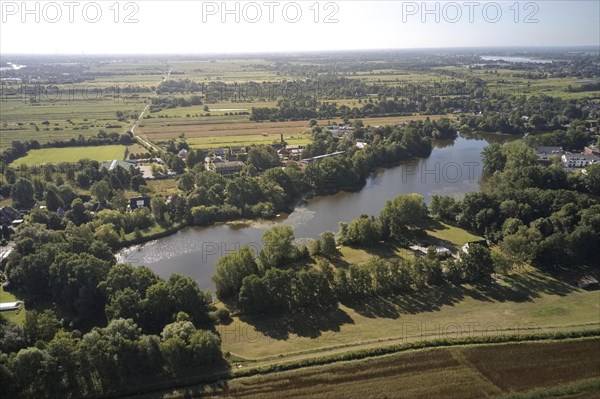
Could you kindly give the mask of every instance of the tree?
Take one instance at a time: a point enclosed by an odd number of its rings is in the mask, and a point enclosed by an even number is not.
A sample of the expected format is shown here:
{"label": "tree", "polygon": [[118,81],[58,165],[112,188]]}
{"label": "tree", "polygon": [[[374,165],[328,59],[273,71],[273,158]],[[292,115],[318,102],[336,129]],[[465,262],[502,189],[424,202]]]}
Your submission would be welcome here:
{"label": "tree", "polygon": [[13,382],[19,397],[34,398],[53,396],[48,390],[49,387],[55,387],[54,383],[59,380],[58,372],[59,368],[54,359],[49,355],[47,351],[34,347],[30,347],[21,350],[13,357],[10,360],[10,367],[13,371]]}
{"label": "tree", "polygon": [[274,267],[282,267],[286,261],[294,262],[299,257],[299,252],[294,243],[294,237],[292,228],[289,226],[285,226],[277,225],[265,233],[262,238],[264,244],[259,254],[259,259],[261,267],[264,270]]}
{"label": "tree", "polygon": [[106,223],[97,228],[94,235],[95,239],[99,240],[105,243],[110,246],[113,250],[118,248],[120,241],[120,237],[117,229],[116,229],[114,224],[110,223]]}
{"label": "tree", "polygon": [[76,311],[80,319],[89,319],[95,317],[99,311],[103,310],[105,305],[103,296],[98,287],[99,283],[106,278],[110,265],[109,261],[104,261],[84,252],[85,253],[60,253],[50,267],[49,274],[50,287],[54,299],[68,309]]}
{"label": "tree", "polygon": [[167,285],[170,291],[171,298],[173,299],[174,308],[178,311],[187,313],[195,324],[205,323],[209,320],[208,313],[208,306],[212,300],[209,294],[202,291],[195,280],[188,276],[184,276],[177,274],[172,274],[167,281]]}
{"label": "tree", "polygon": [[80,198],[76,198],[71,204],[71,208],[66,215],[67,219],[71,220],[76,226],[89,222],[89,215],[85,208],[83,202]]}
{"label": "tree", "polygon": [[463,254],[460,261],[465,274],[465,280],[469,282],[487,282],[489,281],[494,270],[494,266],[490,251],[487,247],[475,244],[469,246],[468,254]]}
{"label": "tree", "polygon": [[422,196],[415,194],[409,194],[407,195],[399,195],[390,201],[388,200],[380,214],[380,218],[383,226],[383,230],[386,236],[393,239],[398,239],[403,236],[410,228],[414,228],[421,224],[427,216],[428,212]]}
{"label": "tree", "polygon": [[492,174],[498,171],[502,171],[506,163],[506,156],[502,150],[502,145],[498,143],[492,143],[483,149],[482,154],[482,160],[484,165],[484,169],[487,173]]}
{"label": "tree", "polygon": [[48,188],[44,195],[45,202],[48,210],[49,210],[56,213],[57,209],[64,206],[64,204],[62,200],[56,192],[55,187],[53,188]]}
{"label": "tree", "polygon": [[363,214],[360,218],[352,220],[348,225],[340,223],[340,229],[338,233],[340,243],[347,245],[361,245],[370,246],[375,245],[380,241],[382,233],[381,228],[381,223],[373,217],[369,217]]}
{"label": "tree", "polygon": [[338,254],[336,246],[335,235],[331,232],[328,231],[321,234],[321,254],[326,257],[332,257]]}
{"label": "tree", "polygon": [[238,294],[243,282],[244,278],[250,275],[260,273],[255,259],[255,255],[251,248],[246,245],[239,250],[241,251],[228,254],[222,257],[217,261],[215,273],[212,278],[215,284],[217,298],[223,299],[231,297]]}
{"label": "tree", "polygon": [[585,170],[584,183],[589,192],[595,195],[600,195],[600,164],[594,164],[589,166]]}
{"label": "tree", "polygon": [[19,177],[12,186],[10,194],[13,202],[14,207],[18,209],[30,209],[35,203],[34,193],[34,189],[33,185],[30,180],[26,179],[22,177]]}
{"label": "tree", "polygon": [[158,223],[163,224],[166,222],[166,215],[168,210],[165,202],[162,197],[153,197],[151,200],[151,208],[155,219]]}
{"label": "tree", "polygon": [[36,341],[40,340],[48,342],[53,338],[60,328],[61,324],[53,310],[47,310],[40,312],[31,309],[26,314],[24,326],[24,331],[28,341],[32,346]]}
{"label": "tree", "polygon": [[91,194],[95,197],[98,202],[106,204],[110,196],[111,190],[109,183],[103,180],[93,184],[90,190]]}
{"label": "tree", "polygon": [[105,307],[105,313],[108,320],[113,320],[121,318],[126,319],[131,319],[139,323],[143,308],[143,304],[141,296],[139,292],[133,290],[132,288],[126,287],[125,289],[115,292],[110,298]]}
{"label": "tree", "polygon": [[433,195],[429,208],[431,215],[444,220],[452,222],[455,222],[456,216],[459,212],[459,208],[457,202],[453,197],[447,196],[437,195]]}
{"label": "tree", "polygon": [[241,311],[245,313],[260,313],[274,306],[274,304],[269,295],[265,281],[258,276],[254,274],[244,278],[239,294],[238,301],[238,305]]}

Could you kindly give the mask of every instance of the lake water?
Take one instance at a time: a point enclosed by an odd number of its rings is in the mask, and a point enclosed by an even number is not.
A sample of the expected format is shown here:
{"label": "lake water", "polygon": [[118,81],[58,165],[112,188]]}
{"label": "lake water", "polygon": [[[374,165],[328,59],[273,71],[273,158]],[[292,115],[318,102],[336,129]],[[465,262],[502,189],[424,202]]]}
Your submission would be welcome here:
{"label": "lake water", "polygon": [[549,60],[539,59],[535,59],[524,57],[499,56],[481,56],[482,59],[486,61],[501,61],[515,63],[550,63],[553,61]]}
{"label": "lake water", "polygon": [[296,238],[300,241],[318,237],[324,231],[337,232],[339,222],[352,220],[363,214],[378,215],[386,201],[400,194],[419,193],[428,203],[434,194],[460,196],[467,192],[478,191],[478,183],[482,172],[481,151],[489,142],[510,140],[509,136],[501,135],[478,134],[467,137],[459,136],[456,140],[436,142],[431,155],[425,159],[417,159],[393,168],[385,169],[369,179],[361,191],[349,193],[343,192],[330,196],[314,198],[298,205],[292,213],[271,221],[220,224],[207,227],[188,227],[173,235],[123,250],[118,255],[118,261],[147,266],[164,278],[173,273],[188,275],[197,280],[202,289],[215,290],[211,279],[216,261],[223,255],[248,245],[257,252],[260,248],[261,238],[265,231],[277,223],[293,226]]}

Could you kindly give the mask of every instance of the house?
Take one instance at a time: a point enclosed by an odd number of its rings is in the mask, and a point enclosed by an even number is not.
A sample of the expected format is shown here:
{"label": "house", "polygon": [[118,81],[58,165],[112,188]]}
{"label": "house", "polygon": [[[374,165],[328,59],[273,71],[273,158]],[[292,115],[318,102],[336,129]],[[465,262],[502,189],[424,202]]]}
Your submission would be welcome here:
{"label": "house", "polygon": [[225,157],[225,150],[221,148],[215,148],[211,150],[213,154],[214,157],[221,157],[221,158]]}
{"label": "house", "polygon": [[285,147],[283,147],[277,151],[278,154],[280,158],[289,157],[300,157],[305,147],[300,145],[289,145]]}
{"label": "house", "polygon": [[600,157],[600,149],[596,146],[590,145],[592,146],[588,146],[584,147],[584,154],[589,154],[593,155],[598,156]]}
{"label": "house", "polygon": [[93,204],[91,208],[91,212],[96,213],[101,211],[107,208],[102,204],[103,203],[97,202]]}
{"label": "house", "polygon": [[0,208],[0,225],[10,225],[15,220],[20,219],[18,211],[10,207],[2,207],[4,208]]}
{"label": "house", "polygon": [[283,148],[279,148],[281,149],[277,150],[277,153],[280,158],[284,158],[290,155],[290,151],[286,148],[285,147]]}
{"label": "house", "polygon": [[592,154],[587,154],[584,153],[580,154],[562,154],[562,160],[564,167],[569,168],[584,168],[590,165],[595,164],[600,162],[600,157]]}
{"label": "house", "polygon": [[244,166],[244,163],[239,161],[220,161],[222,162],[212,163],[211,166],[211,170],[222,175],[229,175],[241,172]]}
{"label": "house", "polygon": [[323,159],[339,155],[345,154],[347,152],[343,151],[338,151],[336,152],[322,155],[300,160],[301,167],[302,166],[306,166],[312,164],[313,162],[317,162]]}
{"label": "house", "polygon": [[230,147],[230,153],[232,156],[243,155],[247,154],[247,150],[246,147],[233,146],[235,147]]}
{"label": "house", "polygon": [[182,159],[184,159],[186,158],[188,154],[188,150],[184,148],[185,149],[181,149],[178,153],[178,157]]}
{"label": "house", "polygon": [[[436,254],[437,255],[441,257],[449,257],[452,255],[451,251],[447,248],[441,245],[437,245],[434,249]],[[429,251],[429,247],[419,246],[417,245],[416,245],[409,246],[409,250],[410,249],[417,253],[417,254],[428,255]]]}
{"label": "house", "polygon": [[18,302],[6,302],[0,303],[0,312],[17,311],[18,314],[24,305],[25,304],[21,301],[16,301]]}
{"label": "house", "polygon": [[130,209],[135,209],[144,207],[146,208],[150,208],[150,197],[133,197],[135,198],[130,198]]}
{"label": "house", "polygon": [[473,241],[465,243],[461,248],[461,251],[466,254],[468,254],[469,250],[470,247],[474,245],[479,245],[487,248],[489,247],[487,241],[488,240],[476,240],[478,241]]}
{"label": "house", "polygon": [[358,141],[358,142],[355,143],[355,146],[360,149],[364,149],[368,144],[367,143]]}
{"label": "house", "polygon": [[15,245],[13,242],[10,242],[5,245],[0,246],[0,265],[3,265],[4,263],[7,259],[14,249]]}
{"label": "house", "polygon": [[130,161],[117,160],[113,160],[111,161],[103,162],[100,166],[100,170],[107,169],[109,172],[114,170],[117,166],[119,166],[127,170],[135,169],[136,167],[136,162]]}
{"label": "house", "polygon": [[564,152],[562,147],[536,147],[535,151],[538,157],[538,162],[539,162],[545,165],[550,165],[553,157],[560,157]]}
{"label": "house", "polygon": [[334,138],[338,138],[343,136],[347,136],[353,133],[354,132],[354,128],[346,124],[340,124],[342,125],[337,125],[327,126],[326,129],[331,133]]}
{"label": "house", "polygon": [[288,150],[290,156],[294,157],[298,156],[297,157],[301,156],[302,153],[305,148],[305,146],[299,145],[289,145],[287,146],[286,147],[287,152]]}

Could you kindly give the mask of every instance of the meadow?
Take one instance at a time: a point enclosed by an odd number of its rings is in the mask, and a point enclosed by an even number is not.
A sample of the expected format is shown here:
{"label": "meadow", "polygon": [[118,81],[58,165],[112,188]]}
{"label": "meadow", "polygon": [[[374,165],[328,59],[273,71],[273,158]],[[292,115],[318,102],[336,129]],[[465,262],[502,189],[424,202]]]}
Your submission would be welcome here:
{"label": "meadow", "polygon": [[231,324],[217,327],[222,337],[222,347],[236,359],[253,363],[267,361],[281,357],[300,358],[321,353],[342,352],[354,348],[376,347],[383,344],[450,337],[481,336],[523,331],[537,332],[550,331],[567,331],[600,326],[600,291],[585,291],[560,281],[551,276],[533,268],[525,268],[502,277],[501,281],[485,286],[443,286],[390,297],[372,297],[352,303],[343,303],[329,314],[315,314],[308,312],[278,317],[234,317]]}
{"label": "meadow", "polygon": [[73,163],[83,159],[89,159],[102,162],[115,159],[120,160],[124,159],[125,151],[127,147],[120,145],[107,145],[103,146],[72,147],[60,148],[47,148],[35,150],[30,150],[26,156],[13,161],[12,166],[27,165],[27,166],[40,165],[52,163],[56,164],[64,162]]}

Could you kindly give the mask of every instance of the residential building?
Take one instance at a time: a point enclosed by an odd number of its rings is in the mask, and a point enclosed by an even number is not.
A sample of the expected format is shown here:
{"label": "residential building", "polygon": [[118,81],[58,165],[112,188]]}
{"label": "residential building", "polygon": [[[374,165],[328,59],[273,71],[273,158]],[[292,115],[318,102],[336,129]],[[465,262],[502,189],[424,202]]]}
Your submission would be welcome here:
{"label": "residential building", "polygon": [[222,162],[211,163],[211,170],[222,175],[229,175],[233,174],[238,173],[243,169],[245,163],[238,161],[220,161]]}
{"label": "residential building", "polygon": [[317,162],[323,159],[339,155],[345,154],[347,152],[343,151],[338,151],[336,152],[322,155],[300,160],[300,165],[302,166],[306,166],[312,164],[313,162]]}
{"label": "residential building", "polygon": [[584,168],[590,165],[595,164],[600,162],[600,157],[592,154],[587,154],[584,153],[580,154],[562,154],[562,160],[564,167],[569,168]]}
{"label": "residential building", "polygon": [[105,169],[109,171],[109,172],[114,170],[117,166],[119,166],[127,170],[135,169],[136,167],[136,162],[132,161],[117,160],[113,160],[111,161],[103,162],[100,166],[100,170]]}
{"label": "residential building", "polygon": [[147,197],[138,197],[130,198],[130,209],[135,209],[144,207],[146,208],[150,208],[150,197],[145,196]]}
{"label": "residential building", "polygon": [[560,157],[564,152],[562,147],[536,147],[535,151],[538,157],[538,162],[550,165],[552,157]]}

